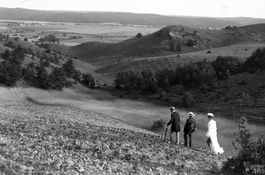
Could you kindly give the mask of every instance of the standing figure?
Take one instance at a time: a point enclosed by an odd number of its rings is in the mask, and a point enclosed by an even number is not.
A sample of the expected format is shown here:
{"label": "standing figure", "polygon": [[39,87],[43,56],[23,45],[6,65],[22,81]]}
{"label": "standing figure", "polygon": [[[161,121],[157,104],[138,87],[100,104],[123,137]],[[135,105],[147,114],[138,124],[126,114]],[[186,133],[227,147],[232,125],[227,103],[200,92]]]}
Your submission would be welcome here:
{"label": "standing figure", "polygon": [[208,129],[206,135],[207,139],[207,143],[212,152],[214,152],[216,154],[220,154],[224,153],[224,151],[222,147],[221,148],[218,142],[217,135],[217,130],[216,121],[213,119],[214,117],[213,113],[208,113],[207,116],[209,121],[208,124]]}
{"label": "standing figure", "polygon": [[[196,126],[196,121],[193,117],[195,116],[193,112],[189,112],[188,114],[189,118],[186,121],[186,123],[184,127],[184,146],[188,146],[191,147],[192,145],[192,133],[197,129]],[[189,136],[189,142],[188,140],[187,136],[188,138]]]}
{"label": "standing figure", "polygon": [[171,124],[170,140],[172,144],[173,140],[173,138],[172,134],[175,133],[176,133],[176,144],[179,144],[179,140],[180,124],[180,117],[179,113],[176,112],[174,107],[170,107],[171,115],[171,120],[168,122],[167,127]]}

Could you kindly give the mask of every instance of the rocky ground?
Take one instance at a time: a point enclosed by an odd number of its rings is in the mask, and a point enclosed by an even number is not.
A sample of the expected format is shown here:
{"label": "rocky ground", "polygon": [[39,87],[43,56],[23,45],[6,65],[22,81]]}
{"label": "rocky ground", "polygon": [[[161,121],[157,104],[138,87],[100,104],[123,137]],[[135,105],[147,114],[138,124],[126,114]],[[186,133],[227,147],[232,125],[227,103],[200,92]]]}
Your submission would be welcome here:
{"label": "rocky ground", "polygon": [[124,123],[101,114],[69,107],[57,106],[41,106],[33,103],[26,99],[22,89],[17,88],[13,89],[0,88],[0,172],[3,174],[19,175],[26,174],[49,174],[53,175],[66,174],[159,174],[215,174],[219,173],[223,163],[227,160],[225,155],[213,155],[206,150],[198,147],[188,148],[181,145],[176,145],[163,141],[159,135]]}

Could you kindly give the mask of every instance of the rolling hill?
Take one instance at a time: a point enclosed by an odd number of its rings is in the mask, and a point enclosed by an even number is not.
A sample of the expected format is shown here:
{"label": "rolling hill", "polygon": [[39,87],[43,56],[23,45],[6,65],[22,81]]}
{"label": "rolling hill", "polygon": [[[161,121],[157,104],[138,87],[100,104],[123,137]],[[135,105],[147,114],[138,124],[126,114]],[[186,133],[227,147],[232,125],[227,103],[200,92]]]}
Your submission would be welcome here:
{"label": "rolling hill", "polygon": [[[129,68],[134,65],[138,66],[144,63],[143,60],[148,63],[148,60],[164,62],[163,60],[167,58],[173,60],[173,64],[177,60],[181,60],[185,62],[184,58],[194,52],[206,52],[209,50],[221,48],[233,48],[234,52],[238,52],[235,48],[239,45],[245,45],[247,49],[249,44],[258,43],[259,46],[264,44],[265,38],[264,27],[265,29],[265,24],[258,24],[239,27],[227,27],[221,30],[201,29],[188,27],[179,25],[169,26],[165,27],[158,31],[148,35],[142,36],[139,34],[133,38],[116,43],[108,43],[90,42],[71,47],[54,45],[52,49],[59,50],[66,54],[74,56],[83,61],[91,63],[100,67],[100,68],[107,67],[120,67],[128,64]],[[181,51],[177,50],[177,45],[181,46]],[[204,58],[208,58],[212,54],[206,54]],[[253,52],[253,49],[248,50]],[[250,46],[248,47],[252,48],[254,47]],[[179,58],[180,54],[182,58]]]}
{"label": "rolling hill", "polygon": [[108,12],[98,12],[62,11],[49,11],[33,10],[17,8],[14,9],[10,8],[0,8],[0,19],[7,20],[29,20],[36,21],[59,22],[87,23],[115,23],[126,24],[147,25],[160,26],[177,25],[181,25],[199,28],[204,28],[208,27],[217,28],[223,28],[226,26],[239,26],[260,23],[264,23],[265,19],[247,18],[218,18],[202,17],[180,16],[165,16],[153,14],[140,14],[130,13]]}

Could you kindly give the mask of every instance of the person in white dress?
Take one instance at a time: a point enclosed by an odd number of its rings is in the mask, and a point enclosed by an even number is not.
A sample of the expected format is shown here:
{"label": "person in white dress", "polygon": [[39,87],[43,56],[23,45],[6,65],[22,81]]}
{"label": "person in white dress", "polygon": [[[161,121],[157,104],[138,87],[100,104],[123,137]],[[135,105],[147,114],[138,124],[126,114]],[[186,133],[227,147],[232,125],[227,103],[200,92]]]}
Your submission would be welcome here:
{"label": "person in white dress", "polygon": [[208,113],[207,116],[209,121],[208,124],[208,129],[206,133],[207,141],[207,143],[212,152],[214,152],[216,154],[220,154],[224,153],[224,151],[222,147],[221,148],[218,142],[217,135],[217,130],[216,121],[212,118],[214,118],[214,114],[212,113]]}

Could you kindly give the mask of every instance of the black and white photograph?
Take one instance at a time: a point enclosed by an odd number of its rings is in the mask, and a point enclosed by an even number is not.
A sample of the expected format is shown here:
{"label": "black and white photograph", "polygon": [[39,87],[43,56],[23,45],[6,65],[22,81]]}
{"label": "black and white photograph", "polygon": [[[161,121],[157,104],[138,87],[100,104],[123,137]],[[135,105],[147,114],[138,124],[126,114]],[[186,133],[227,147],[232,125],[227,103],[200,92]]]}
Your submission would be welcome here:
{"label": "black and white photograph", "polygon": [[265,14],[265,0],[244,1],[239,0],[82,0],[0,0],[0,175],[265,175]]}

